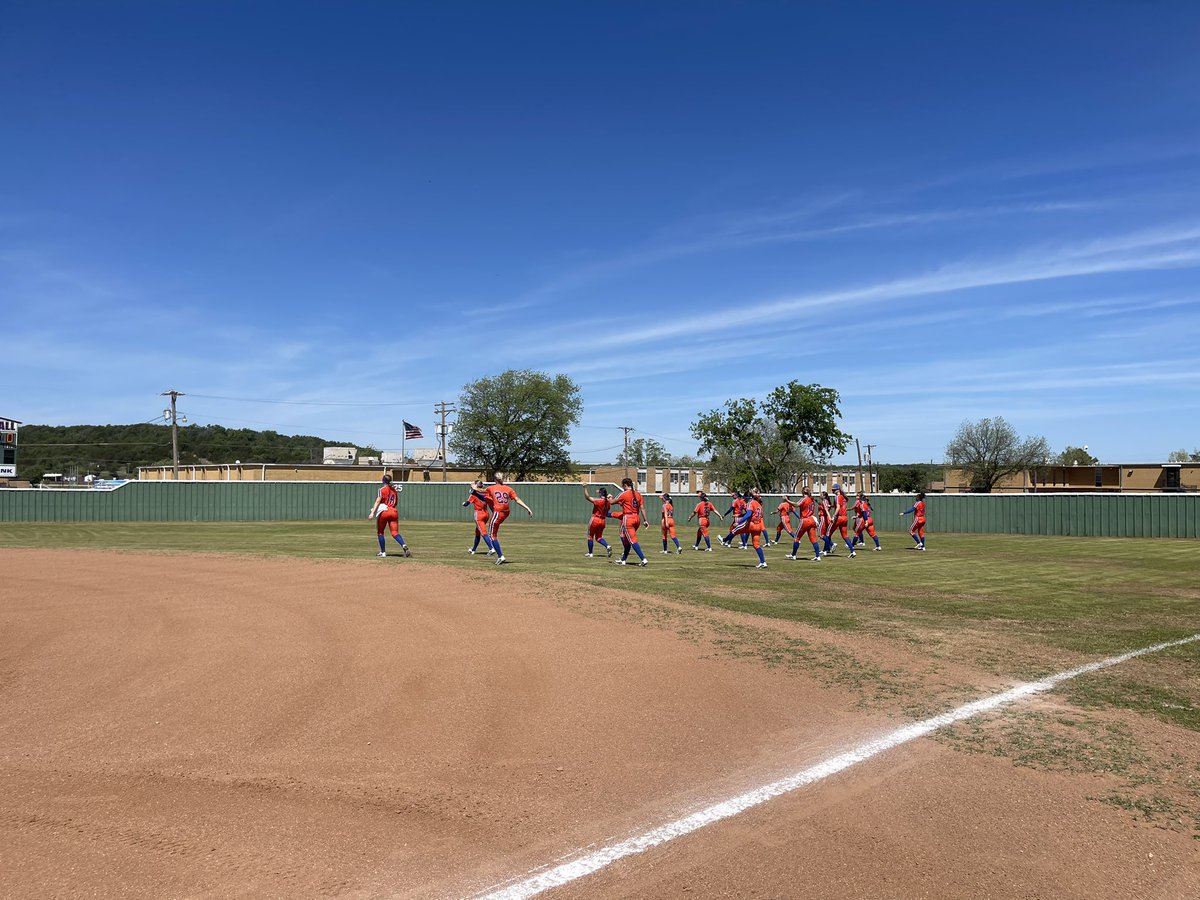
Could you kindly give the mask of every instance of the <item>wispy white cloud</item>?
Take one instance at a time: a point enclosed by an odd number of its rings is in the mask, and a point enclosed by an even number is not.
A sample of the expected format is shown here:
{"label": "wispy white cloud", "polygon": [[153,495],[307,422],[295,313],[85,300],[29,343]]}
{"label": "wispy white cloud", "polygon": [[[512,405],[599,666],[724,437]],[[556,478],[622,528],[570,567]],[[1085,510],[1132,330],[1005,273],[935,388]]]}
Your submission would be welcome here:
{"label": "wispy white cloud", "polygon": [[552,279],[513,302],[512,309],[522,309],[537,305],[549,298],[613,276],[666,261],[762,246],[816,241],[861,232],[915,227],[1005,216],[1079,211],[1096,207],[1097,201],[1024,202],[902,212],[842,212],[835,220],[816,223],[852,194],[845,194],[798,208],[779,212],[701,218],[662,231],[640,248],[581,265]]}
{"label": "wispy white cloud", "polygon": [[[782,321],[807,313],[854,304],[860,310],[863,305],[998,286],[1155,269],[1188,268],[1200,265],[1200,224],[1182,223],[1173,227],[1149,229],[1075,244],[1039,246],[1004,260],[973,260],[951,263],[925,274],[852,287],[834,289],[778,299],[753,302],[733,301],[721,309],[681,319],[665,320],[587,341],[590,346],[626,347],[687,336],[694,339]],[[560,349],[578,349],[570,333],[554,328],[544,331],[539,338]]]}

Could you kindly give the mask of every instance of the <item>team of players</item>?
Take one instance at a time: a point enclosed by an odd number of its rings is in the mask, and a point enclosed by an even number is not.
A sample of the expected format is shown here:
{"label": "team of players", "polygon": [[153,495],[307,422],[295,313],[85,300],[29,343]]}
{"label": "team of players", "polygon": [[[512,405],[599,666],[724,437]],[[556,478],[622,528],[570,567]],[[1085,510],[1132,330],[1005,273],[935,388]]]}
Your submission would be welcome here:
{"label": "team of players", "polygon": [[[785,494],[776,509],[778,520],[773,541],[769,537],[761,494],[756,488],[744,493],[736,491],[725,514],[719,513],[704,491],[698,492],[698,502],[686,522],[696,518],[698,526],[693,550],[713,552],[709,530],[713,515],[725,522],[725,515],[733,516],[728,534],[717,539],[722,546],[730,549],[739,536],[742,550],[752,544],[760,560],[755,568],[767,568],[763,547],[779,544],[785,531],[793,543],[786,560],[798,559],[802,536],[813,548],[813,563],[835,553],[835,536],[840,535],[851,558],[856,557],[856,545],[865,544],[864,532],[873,540],[875,551],[883,550],[874,527],[874,519],[868,495],[859,492],[851,509],[841,485],[833,484],[833,496],[823,490],[818,501],[807,488],[796,502]],[[587,533],[587,558],[594,557],[597,543],[611,560],[613,548],[603,537],[609,518],[619,519],[623,554],[614,562],[627,566],[630,552],[635,552],[640,567],[648,564],[638,539],[638,529],[647,524],[644,497],[626,477],[620,494],[612,499],[604,486],[592,498],[584,484],[583,493],[592,507]],[[483,481],[475,481],[462,505],[473,508],[475,523],[474,543],[467,553],[475,554],[482,539],[498,566],[506,562],[499,544],[499,530],[515,502],[533,518],[533,511],[504,480],[504,473],[496,473],[495,483],[485,487]],[[407,557],[411,553],[398,529],[397,492],[386,475],[369,517],[376,517],[380,556],[386,556],[384,530],[387,526]],[[661,509],[662,553],[683,553],[676,531],[673,498],[663,492]],[[925,550],[925,495],[919,492],[912,507],[899,515],[915,515],[910,532],[918,550]],[[849,509],[854,510],[853,537],[849,534]]]}

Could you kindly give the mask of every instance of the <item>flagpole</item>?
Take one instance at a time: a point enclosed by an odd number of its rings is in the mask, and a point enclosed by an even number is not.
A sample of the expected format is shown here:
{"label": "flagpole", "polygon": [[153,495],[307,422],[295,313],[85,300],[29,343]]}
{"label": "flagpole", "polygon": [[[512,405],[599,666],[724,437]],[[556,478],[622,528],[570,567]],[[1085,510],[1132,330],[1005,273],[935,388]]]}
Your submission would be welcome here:
{"label": "flagpole", "polygon": [[406,482],[405,470],[406,472],[406,461],[405,442],[407,430],[406,425],[402,422],[402,442],[401,465],[401,480]]}

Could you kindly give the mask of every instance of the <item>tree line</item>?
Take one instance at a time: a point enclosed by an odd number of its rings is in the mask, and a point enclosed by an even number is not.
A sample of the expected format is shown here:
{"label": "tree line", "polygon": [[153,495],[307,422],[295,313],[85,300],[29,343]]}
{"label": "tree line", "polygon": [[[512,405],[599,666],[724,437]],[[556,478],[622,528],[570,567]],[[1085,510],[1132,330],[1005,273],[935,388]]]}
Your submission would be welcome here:
{"label": "tree line", "polygon": [[[171,427],[163,424],[136,424],[132,425],[77,425],[67,426],[25,425],[21,427],[17,455],[18,474],[21,479],[37,483],[48,472],[80,477],[117,478],[136,477],[139,467],[172,466]],[[238,460],[289,464],[321,463],[325,446],[353,446],[354,442],[335,442],[322,437],[305,435],[283,435],[271,430],[232,429],[217,425],[185,425],[179,427],[179,465],[231,464]]]}

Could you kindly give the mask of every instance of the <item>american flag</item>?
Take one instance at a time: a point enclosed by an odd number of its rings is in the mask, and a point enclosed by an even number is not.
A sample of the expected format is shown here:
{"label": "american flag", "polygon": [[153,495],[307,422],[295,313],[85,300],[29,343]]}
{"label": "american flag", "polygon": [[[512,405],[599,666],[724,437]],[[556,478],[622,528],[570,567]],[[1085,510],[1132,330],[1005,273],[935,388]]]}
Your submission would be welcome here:
{"label": "american flag", "polygon": [[423,433],[419,427],[403,420],[403,425],[406,439],[418,439],[423,437]]}

